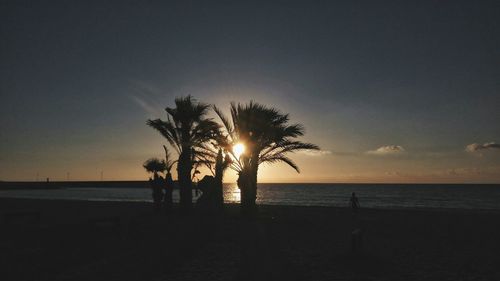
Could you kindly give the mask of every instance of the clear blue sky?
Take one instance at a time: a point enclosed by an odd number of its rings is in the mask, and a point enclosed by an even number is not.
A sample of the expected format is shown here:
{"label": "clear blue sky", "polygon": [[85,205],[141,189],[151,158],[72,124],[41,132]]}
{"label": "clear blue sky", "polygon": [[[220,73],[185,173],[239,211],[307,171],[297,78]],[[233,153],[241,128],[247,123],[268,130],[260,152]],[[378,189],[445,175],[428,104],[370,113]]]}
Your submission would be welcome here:
{"label": "clear blue sky", "polygon": [[[0,127],[0,180],[34,180],[37,174],[42,178],[66,179],[66,172],[73,179],[99,179],[102,170],[106,179],[143,179],[146,175],[140,164],[147,158],[162,155],[163,138],[144,124],[147,118],[166,117],[163,107],[172,106],[174,97],[190,94],[203,101],[225,107],[232,101],[245,102],[251,99],[274,106],[291,114],[292,121],[303,123],[308,131],[303,140],[319,144],[323,151],[317,155],[300,154],[294,155],[303,172],[298,174],[284,166],[266,167],[261,170],[260,181],[449,182],[500,182],[500,148],[487,143],[500,143],[500,4],[495,1],[111,1],[2,1],[0,5],[0,92],[1,96]],[[476,149],[466,150],[466,146],[477,142]]]}

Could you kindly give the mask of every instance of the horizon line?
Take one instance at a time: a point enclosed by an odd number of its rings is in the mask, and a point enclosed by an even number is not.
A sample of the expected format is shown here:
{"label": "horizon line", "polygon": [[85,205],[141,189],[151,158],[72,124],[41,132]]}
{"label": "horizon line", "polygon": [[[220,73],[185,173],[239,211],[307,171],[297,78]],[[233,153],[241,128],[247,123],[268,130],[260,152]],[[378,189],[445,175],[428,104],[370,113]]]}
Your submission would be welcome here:
{"label": "horizon line", "polygon": [[[418,184],[422,185],[441,184],[455,185],[464,184],[500,185],[500,182],[259,182],[259,184],[384,184],[393,185]],[[46,182],[47,181],[24,180],[0,180],[0,183],[51,183],[85,183],[89,182],[104,183],[131,182],[148,182],[148,180],[68,180],[57,180]],[[223,184],[236,184],[236,182],[223,182]]]}

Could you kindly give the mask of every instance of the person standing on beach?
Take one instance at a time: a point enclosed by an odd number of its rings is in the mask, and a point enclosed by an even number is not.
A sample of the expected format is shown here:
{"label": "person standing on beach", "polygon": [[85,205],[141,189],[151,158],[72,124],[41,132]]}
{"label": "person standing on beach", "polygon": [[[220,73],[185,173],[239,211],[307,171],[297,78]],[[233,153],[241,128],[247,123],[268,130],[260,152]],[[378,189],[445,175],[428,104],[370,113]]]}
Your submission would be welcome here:
{"label": "person standing on beach", "polygon": [[163,195],[162,188],[164,180],[161,176],[160,177],[156,171],[151,182],[152,192],[153,201],[154,205],[154,211],[159,212],[161,208],[162,198],[163,200]]}
{"label": "person standing on beach", "polygon": [[174,181],[173,181],[171,173],[167,173],[166,176],[163,187],[165,191],[164,196],[164,206],[165,210],[167,213],[171,211],[173,204],[173,200],[172,195],[174,187]]}
{"label": "person standing on beach", "polygon": [[355,192],[352,192],[351,199],[350,197],[350,202],[351,208],[352,208],[354,213],[358,213],[357,212],[360,207],[359,200],[357,196],[356,198]]}

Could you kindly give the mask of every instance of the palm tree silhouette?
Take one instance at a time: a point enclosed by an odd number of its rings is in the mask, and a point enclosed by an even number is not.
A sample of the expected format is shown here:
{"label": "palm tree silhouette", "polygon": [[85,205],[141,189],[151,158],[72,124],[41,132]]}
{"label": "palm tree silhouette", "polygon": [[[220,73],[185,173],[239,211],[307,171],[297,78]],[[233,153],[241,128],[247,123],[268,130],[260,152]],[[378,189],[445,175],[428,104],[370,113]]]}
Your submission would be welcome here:
{"label": "palm tree silhouette", "polygon": [[143,166],[147,172],[152,173],[162,173],[167,170],[167,166],[165,162],[165,160],[161,160],[157,158],[150,158],[144,162]]}
{"label": "palm tree silhouette", "polygon": [[171,146],[175,149],[179,156],[177,166],[178,176],[178,180],[180,188],[180,205],[183,210],[189,210],[192,206],[192,181],[191,172],[193,168],[193,164],[195,148],[202,145],[210,139],[214,131],[218,129],[219,125],[205,116],[211,106],[197,101],[189,95],[175,99],[175,108],[165,108],[168,115],[166,122],[160,119],[148,120],[147,124],[157,130],[161,135],[165,137]]}
{"label": "palm tree silhouette", "polygon": [[295,152],[301,150],[319,150],[318,146],[310,143],[306,143],[295,140],[298,137],[304,135],[304,127],[299,124],[288,124],[289,118],[289,114],[284,114],[274,108],[265,106],[252,101],[245,105],[239,104],[231,103],[230,109],[231,119],[228,119],[218,107],[213,108],[221,120],[226,131],[227,144],[233,146],[238,143],[242,143],[246,148],[245,152],[238,158],[230,149],[229,152],[234,160],[231,164],[231,168],[237,171],[239,175],[238,180],[238,185],[241,191],[241,205],[243,214],[255,214],[256,208],[257,178],[259,165],[263,163],[269,163],[284,162],[300,173],[298,166],[286,154],[291,152]]}

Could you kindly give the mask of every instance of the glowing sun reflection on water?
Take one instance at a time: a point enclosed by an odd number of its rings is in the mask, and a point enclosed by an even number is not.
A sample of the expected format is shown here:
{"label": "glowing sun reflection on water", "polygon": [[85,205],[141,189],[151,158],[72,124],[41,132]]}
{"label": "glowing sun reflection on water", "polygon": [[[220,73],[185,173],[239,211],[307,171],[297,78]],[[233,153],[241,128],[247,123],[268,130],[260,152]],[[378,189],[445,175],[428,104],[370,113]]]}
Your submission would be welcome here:
{"label": "glowing sun reflection on water", "polygon": [[240,203],[241,196],[240,195],[240,190],[237,186],[236,184],[225,184],[224,187],[224,199],[225,203]]}

